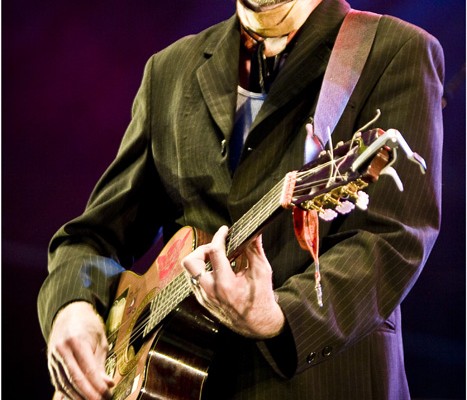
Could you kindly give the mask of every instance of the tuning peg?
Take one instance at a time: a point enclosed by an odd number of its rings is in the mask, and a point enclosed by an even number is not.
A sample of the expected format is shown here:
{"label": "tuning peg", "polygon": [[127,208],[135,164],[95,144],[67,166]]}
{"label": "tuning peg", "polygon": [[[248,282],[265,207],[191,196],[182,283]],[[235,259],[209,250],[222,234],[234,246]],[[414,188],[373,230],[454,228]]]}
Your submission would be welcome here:
{"label": "tuning peg", "polygon": [[368,207],[369,201],[369,197],[367,193],[362,191],[358,191],[357,194],[356,206],[363,210],[366,210]]}
{"label": "tuning peg", "polygon": [[319,212],[319,217],[325,221],[330,221],[334,219],[338,214],[332,209],[328,208],[329,209],[325,209]]}
{"label": "tuning peg", "polygon": [[355,206],[352,202],[348,201],[342,201],[344,202],[340,202],[339,204],[335,209],[341,214],[347,214],[351,212],[355,207]]}

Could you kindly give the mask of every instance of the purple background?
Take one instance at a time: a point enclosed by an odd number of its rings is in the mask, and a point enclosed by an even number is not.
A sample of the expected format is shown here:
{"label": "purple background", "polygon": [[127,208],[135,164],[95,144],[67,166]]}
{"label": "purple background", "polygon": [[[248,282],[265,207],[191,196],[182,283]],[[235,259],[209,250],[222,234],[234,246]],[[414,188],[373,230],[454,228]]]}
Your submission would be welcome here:
{"label": "purple background", "polygon": [[[10,0],[3,2],[2,113],[2,355],[2,388],[5,393],[16,393],[11,399],[49,399],[52,392],[48,381],[44,342],[37,322],[36,305],[37,292],[46,274],[46,250],[49,239],[61,224],[80,213],[95,182],[116,153],[121,136],[129,121],[131,104],[140,82],[144,65],[151,54],[184,35],[196,32],[231,15],[234,10],[234,0],[179,0],[172,2],[137,0],[95,0],[65,1]],[[465,103],[465,2],[461,0],[351,0],[352,7],[395,15],[421,26],[439,38],[445,50],[448,105],[444,112],[445,124],[443,223],[442,232],[424,272],[403,306],[407,371],[414,398],[465,398]]]}

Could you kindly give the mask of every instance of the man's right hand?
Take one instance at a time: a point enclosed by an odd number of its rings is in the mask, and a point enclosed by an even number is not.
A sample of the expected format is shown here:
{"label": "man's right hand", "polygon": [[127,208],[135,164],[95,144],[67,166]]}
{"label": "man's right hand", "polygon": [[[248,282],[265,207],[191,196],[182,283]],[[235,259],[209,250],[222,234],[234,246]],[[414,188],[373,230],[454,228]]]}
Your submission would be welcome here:
{"label": "man's right hand", "polygon": [[108,347],[104,324],[91,304],[83,301],[78,301],[65,306],[56,316],[49,339],[48,348],[48,366],[52,382],[56,390],[54,399],[91,400],[111,399],[111,389],[115,384],[105,371],[105,362],[107,355]]}

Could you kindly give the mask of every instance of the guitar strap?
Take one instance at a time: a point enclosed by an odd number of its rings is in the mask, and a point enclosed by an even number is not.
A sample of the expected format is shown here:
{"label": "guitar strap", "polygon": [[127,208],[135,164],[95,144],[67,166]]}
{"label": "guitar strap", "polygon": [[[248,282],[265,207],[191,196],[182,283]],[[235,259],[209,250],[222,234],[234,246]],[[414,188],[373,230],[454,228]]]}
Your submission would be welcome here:
{"label": "guitar strap", "polygon": [[[313,124],[307,124],[307,135],[305,145],[305,163],[312,161],[326,145],[342,114],[359,79],[371,49],[381,15],[368,12],[357,11],[351,9],[345,17],[337,36],[323,80],[314,116]],[[314,260],[315,272],[315,291],[319,307],[323,307],[323,291],[321,285],[321,276],[319,264],[319,231],[318,212],[314,210],[305,210],[295,206],[293,212],[295,234],[300,245],[304,250],[308,250]]]}
{"label": "guitar strap", "polygon": [[350,97],[359,79],[371,49],[381,15],[368,12],[359,11],[351,9],[345,17],[337,36],[323,80],[314,116],[313,128],[308,130],[305,146],[305,164],[316,157],[320,151],[316,151],[317,138],[322,149],[324,149],[347,104]]}

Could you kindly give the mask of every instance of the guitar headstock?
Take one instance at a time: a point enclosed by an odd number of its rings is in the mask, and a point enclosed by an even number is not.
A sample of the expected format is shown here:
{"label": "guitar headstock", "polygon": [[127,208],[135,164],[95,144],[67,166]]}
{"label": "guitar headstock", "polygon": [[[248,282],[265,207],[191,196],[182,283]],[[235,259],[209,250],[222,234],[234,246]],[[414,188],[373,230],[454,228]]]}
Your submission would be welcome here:
{"label": "guitar headstock", "polygon": [[397,158],[397,148],[401,148],[409,159],[419,165],[422,172],[426,169],[424,160],[417,154],[412,152],[400,133],[396,130],[392,129],[385,131],[381,129],[374,129],[362,133],[358,133],[348,142],[340,143],[331,151],[323,151],[317,159],[307,164],[300,169],[287,175],[281,202],[283,206],[291,207],[295,206],[307,210],[316,210],[321,218],[325,220],[331,220],[336,217],[337,213],[346,214],[353,210],[356,206],[362,209],[367,209],[369,199],[367,194],[363,191],[368,185],[378,180],[380,175],[388,175],[392,177],[400,190],[404,189],[395,169],[392,166]]}

